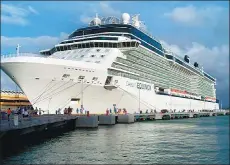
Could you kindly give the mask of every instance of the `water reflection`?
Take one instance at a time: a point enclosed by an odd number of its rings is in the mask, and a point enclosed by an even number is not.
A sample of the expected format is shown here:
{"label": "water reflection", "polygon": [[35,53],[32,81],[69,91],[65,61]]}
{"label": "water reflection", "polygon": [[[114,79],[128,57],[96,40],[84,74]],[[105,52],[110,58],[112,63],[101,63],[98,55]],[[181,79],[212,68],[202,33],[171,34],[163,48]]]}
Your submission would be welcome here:
{"label": "water reflection", "polygon": [[203,164],[217,164],[215,163],[223,164],[229,162],[229,143],[228,116],[224,117],[215,117],[165,121],[161,121],[138,123],[128,125],[122,124],[118,124],[114,126],[102,126],[98,129],[88,130],[81,129],[66,133],[63,135],[29,148],[25,151],[17,155],[12,156],[3,161],[6,163],[34,164],[55,163],[59,164],[68,163],[73,163],[77,164],[86,163],[96,163],[100,164],[104,163],[109,164],[116,163],[120,164],[124,163],[135,164],[140,163],[181,164],[186,163]]}

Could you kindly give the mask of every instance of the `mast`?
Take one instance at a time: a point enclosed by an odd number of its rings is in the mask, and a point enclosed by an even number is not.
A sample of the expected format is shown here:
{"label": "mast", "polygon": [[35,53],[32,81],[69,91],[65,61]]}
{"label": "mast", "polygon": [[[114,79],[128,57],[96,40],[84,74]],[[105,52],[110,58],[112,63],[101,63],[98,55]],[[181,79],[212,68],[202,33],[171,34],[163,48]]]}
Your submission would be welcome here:
{"label": "mast", "polygon": [[17,54],[18,57],[19,55],[19,50],[21,46],[18,44],[16,48]]}

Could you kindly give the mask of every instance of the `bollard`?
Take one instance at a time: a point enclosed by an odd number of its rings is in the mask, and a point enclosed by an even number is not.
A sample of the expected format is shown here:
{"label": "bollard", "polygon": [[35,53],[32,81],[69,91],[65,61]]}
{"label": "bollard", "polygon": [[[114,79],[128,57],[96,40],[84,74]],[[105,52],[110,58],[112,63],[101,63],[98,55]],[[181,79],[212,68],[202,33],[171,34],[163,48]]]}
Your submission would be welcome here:
{"label": "bollard", "polygon": [[87,117],[89,117],[89,111],[87,111]]}

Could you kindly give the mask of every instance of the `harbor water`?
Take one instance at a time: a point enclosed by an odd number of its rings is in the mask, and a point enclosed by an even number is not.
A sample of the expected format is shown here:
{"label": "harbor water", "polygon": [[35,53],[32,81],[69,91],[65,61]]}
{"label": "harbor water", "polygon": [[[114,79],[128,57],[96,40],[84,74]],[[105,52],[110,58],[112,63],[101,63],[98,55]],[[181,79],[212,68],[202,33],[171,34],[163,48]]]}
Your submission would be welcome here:
{"label": "harbor water", "polygon": [[45,164],[49,163],[62,164],[68,163],[69,164],[126,164],[138,164],[142,163],[151,164],[155,163],[160,164],[229,164],[229,116],[218,116],[216,117],[198,118],[174,120],[168,120],[139,122],[132,124],[117,124],[113,126],[101,126],[97,129],[77,129],[73,131],[64,133],[58,136],[41,140],[32,145],[28,143],[23,149],[4,158],[3,163],[10,164]]}

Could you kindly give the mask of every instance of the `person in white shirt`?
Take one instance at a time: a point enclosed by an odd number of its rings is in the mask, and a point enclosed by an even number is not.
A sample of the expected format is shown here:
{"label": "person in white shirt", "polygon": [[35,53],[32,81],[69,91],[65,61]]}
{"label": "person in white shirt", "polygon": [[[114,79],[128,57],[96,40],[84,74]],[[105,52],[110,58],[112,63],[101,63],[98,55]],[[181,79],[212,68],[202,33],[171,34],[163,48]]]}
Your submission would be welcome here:
{"label": "person in white shirt", "polygon": [[24,118],[24,113],[25,111],[23,106],[22,111],[22,115]]}
{"label": "person in white shirt", "polygon": [[24,117],[28,117],[28,111],[26,111],[28,110],[24,111]]}

